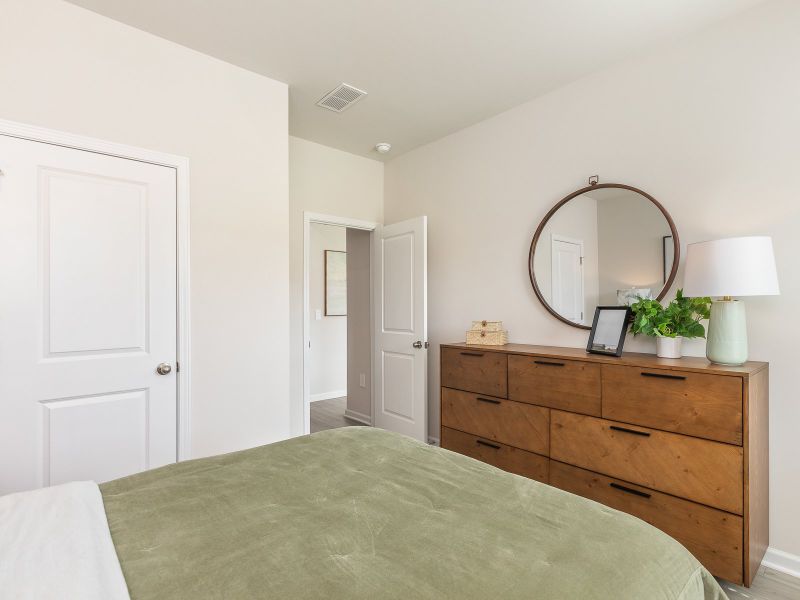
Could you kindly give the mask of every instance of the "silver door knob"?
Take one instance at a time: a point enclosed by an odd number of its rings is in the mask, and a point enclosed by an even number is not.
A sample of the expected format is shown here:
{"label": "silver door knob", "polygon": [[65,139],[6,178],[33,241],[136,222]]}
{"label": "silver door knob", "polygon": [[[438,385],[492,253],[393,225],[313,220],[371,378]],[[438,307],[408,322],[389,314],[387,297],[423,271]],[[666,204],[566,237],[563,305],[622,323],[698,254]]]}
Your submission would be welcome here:
{"label": "silver door knob", "polygon": [[423,343],[421,341],[417,341],[413,343],[412,346],[417,349],[421,349],[423,347]]}
{"label": "silver door knob", "polygon": [[172,366],[168,363],[161,363],[156,367],[156,372],[160,375],[168,375],[172,370]]}

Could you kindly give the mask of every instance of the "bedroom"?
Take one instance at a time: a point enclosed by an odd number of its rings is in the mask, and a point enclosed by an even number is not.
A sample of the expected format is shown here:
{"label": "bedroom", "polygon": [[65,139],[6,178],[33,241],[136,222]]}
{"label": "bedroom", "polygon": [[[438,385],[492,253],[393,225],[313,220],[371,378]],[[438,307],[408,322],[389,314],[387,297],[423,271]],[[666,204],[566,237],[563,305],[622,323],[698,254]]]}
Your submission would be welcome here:
{"label": "bedroom", "polygon": [[[513,342],[583,352],[590,332],[555,319],[537,297],[528,275],[530,241],[549,209],[593,177],[642,189],[668,210],[680,239],[678,269],[665,301],[684,286],[688,243],[747,236],[771,236],[781,295],[746,297],[750,359],[769,365],[768,470],[768,541],[751,586],[784,585],[781,597],[796,597],[800,566],[800,487],[796,435],[800,419],[793,374],[797,331],[790,314],[798,291],[796,174],[799,124],[800,5],[789,0],[674,2],[542,2],[397,3],[175,2],[4,0],[0,30],[2,57],[0,196],[5,204],[15,188],[14,165],[24,138],[78,161],[68,150],[172,169],[171,189],[178,246],[163,279],[176,282],[171,339],[142,336],[142,322],[121,320],[119,330],[92,327],[90,316],[106,316],[95,289],[106,291],[134,316],[143,312],[123,287],[79,289],[64,320],[51,310],[52,333],[42,359],[42,329],[19,326],[13,315],[43,321],[36,238],[40,222],[28,206],[26,230],[3,207],[0,378],[3,493],[44,486],[45,447],[51,484],[80,479],[108,480],[143,468],[142,412],[150,385],[172,386],[173,418],[161,463],[150,448],[147,466],[215,456],[286,440],[305,443],[304,381],[306,216],[311,213],[388,227],[427,216],[427,274],[427,323],[405,325],[430,347],[412,351],[427,375],[427,386],[389,387],[392,402],[416,416],[407,423],[417,439],[440,443],[441,345],[461,342],[474,319],[501,319]],[[503,596],[496,580],[465,575],[481,550],[501,554],[519,542],[517,560],[531,550],[521,537],[445,494],[429,500],[464,517],[442,537],[451,573],[410,571],[416,550],[386,549],[407,580],[400,581],[366,558],[360,562],[345,538],[322,540],[335,545],[323,559],[314,537],[337,523],[320,520],[294,547],[286,530],[286,553],[309,553],[309,568],[329,565],[329,598],[338,590],[335,572],[351,573],[341,597],[446,597],[457,572],[476,594]],[[272,554],[262,572],[251,568],[258,591],[209,591],[219,597],[325,597],[300,591],[310,581]],[[120,426],[93,438],[91,456],[69,454],[80,449],[79,408],[101,405],[97,395],[128,390],[108,404],[123,411],[101,417]],[[63,212],[74,256],[97,255],[79,239],[101,217],[124,232],[128,222],[85,206],[83,213]],[[115,382],[106,391],[91,388],[124,359],[139,360],[151,382]],[[341,82],[368,93],[340,114],[315,105]],[[83,475],[82,466],[106,465],[97,449],[105,444],[131,451],[109,477]],[[453,483],[436,469],[446,451],[413,446],[431,463],[421,474],[438,494]],[[518,486],[532,484],[468,462],[477,485]],[[125,549],[114,545],[132,598],[160,596],[138,591],[150,578],[127,572]],[[88,333],[140,337],[134,343],[74,348]],[[68,363],[77,365],[68,390],[45,389],[57,375],[35,375]],[[624,355],[657,352],[653,338],[627,336]],[[680,365],[706,358],[706,343],[685,339]],[[559,590],[540,585],[508,591],[506,597],[559,597]],[[503,576],[525,587],[544,575],[538,570],[527,575],[508,572]],[[284,490],[299,509],[314,487]],[[20,427],[12,403],[25,396],[29,419]],[[308,466],[327,474],[325,452],[313,452]],[[117,352],[98,368],[97,348],[150,350]],[[624,574],[607,581],[594,571],[590,586],[625,584]],[[577,565],[548,559],[564,580]],[[113,181],[151,177],[151,170],[109,176]],[[3,583],[23,585],[23,570],[12,576],[0,567]],[[170,597],[191,596],[190,580],[184,578]],[[362,532],[391,520],[377,511]],[[67,283],[80,277],[80,268],[66,262]],[[709,505],[688,495],[666,490],[668,497]],[[455,534],[487,534],[476,546]],[[71,172],[94,168],[77,162],[57,168]],[[24,556],[16,541],[0,552]],[[267,573],[286,572],[270,590]],[[743,518],[739,507],[710,507]],[[379,141],[393,145],[386,155],[374,150]],[[653,567],[652,580],[665,578],[668,570]],[[201,573],[212,580],[225,563]],[[165,376],[154,374],[161,362],[172,368]],[[444,523],[419,524],[441,534]],[[75,575],[58,585],[87,583]],[[55,528],[41,539],[55,545]],[[46,441],[43,415],[52,418]],[[11,489],[18,476],[29,483]]]}

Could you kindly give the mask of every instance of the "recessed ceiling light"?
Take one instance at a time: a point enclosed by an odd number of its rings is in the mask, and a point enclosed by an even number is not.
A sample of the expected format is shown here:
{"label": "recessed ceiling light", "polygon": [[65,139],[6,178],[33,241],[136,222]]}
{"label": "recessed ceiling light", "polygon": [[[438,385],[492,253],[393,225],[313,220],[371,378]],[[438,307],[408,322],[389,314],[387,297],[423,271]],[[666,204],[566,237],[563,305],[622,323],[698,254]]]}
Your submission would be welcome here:
{"label": "recessed ceiling light", "polygon": [[392,147],[390,143],[384,142],[380,142],[375,145],[375,149],[378,153],[382,154],[386,154],[390,151]]}

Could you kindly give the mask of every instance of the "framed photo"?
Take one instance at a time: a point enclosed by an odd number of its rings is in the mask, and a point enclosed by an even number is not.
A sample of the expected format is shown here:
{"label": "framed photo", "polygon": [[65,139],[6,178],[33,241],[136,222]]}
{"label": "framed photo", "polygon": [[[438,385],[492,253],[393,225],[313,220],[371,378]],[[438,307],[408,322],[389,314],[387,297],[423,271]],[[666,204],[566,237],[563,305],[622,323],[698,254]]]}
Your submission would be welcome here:
{"label": "framed photo", "polygon": [[346,265],[346,252],[342,251],[325,250],[324,273],[324,306],[325,316],[347,316],[347,288]]}
{"label": "framed photo", "polygon": [[621,356],[627,330],[631,315],[631,309],[627,306],[597,306],[595,313],[592,327],[586,351],[590,353],[602,354],[616,356]]}
{"label": "framed photo", "polygon": [[674,260],[674,244],[672,235],[662,236],[662,253],[663,275],[663,281],[666,283],[671,272]]}

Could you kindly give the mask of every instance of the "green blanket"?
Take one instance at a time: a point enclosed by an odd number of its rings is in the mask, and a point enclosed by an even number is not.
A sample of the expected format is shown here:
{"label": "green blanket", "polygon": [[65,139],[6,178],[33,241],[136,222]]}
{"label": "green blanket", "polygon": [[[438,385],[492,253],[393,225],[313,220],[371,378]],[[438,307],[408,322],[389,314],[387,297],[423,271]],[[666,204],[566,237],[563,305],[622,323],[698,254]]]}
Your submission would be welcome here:
{"label": "green blanket", "polygon": [[103,484],[101,488],[113,540],[132,599],[404,599],[509,599],[718,600],[726,597],[711,575],[677,542],[640,520],[588,500],[494,468],[478,461],[376,429],[350,426],[235,453],[181,463]]}

